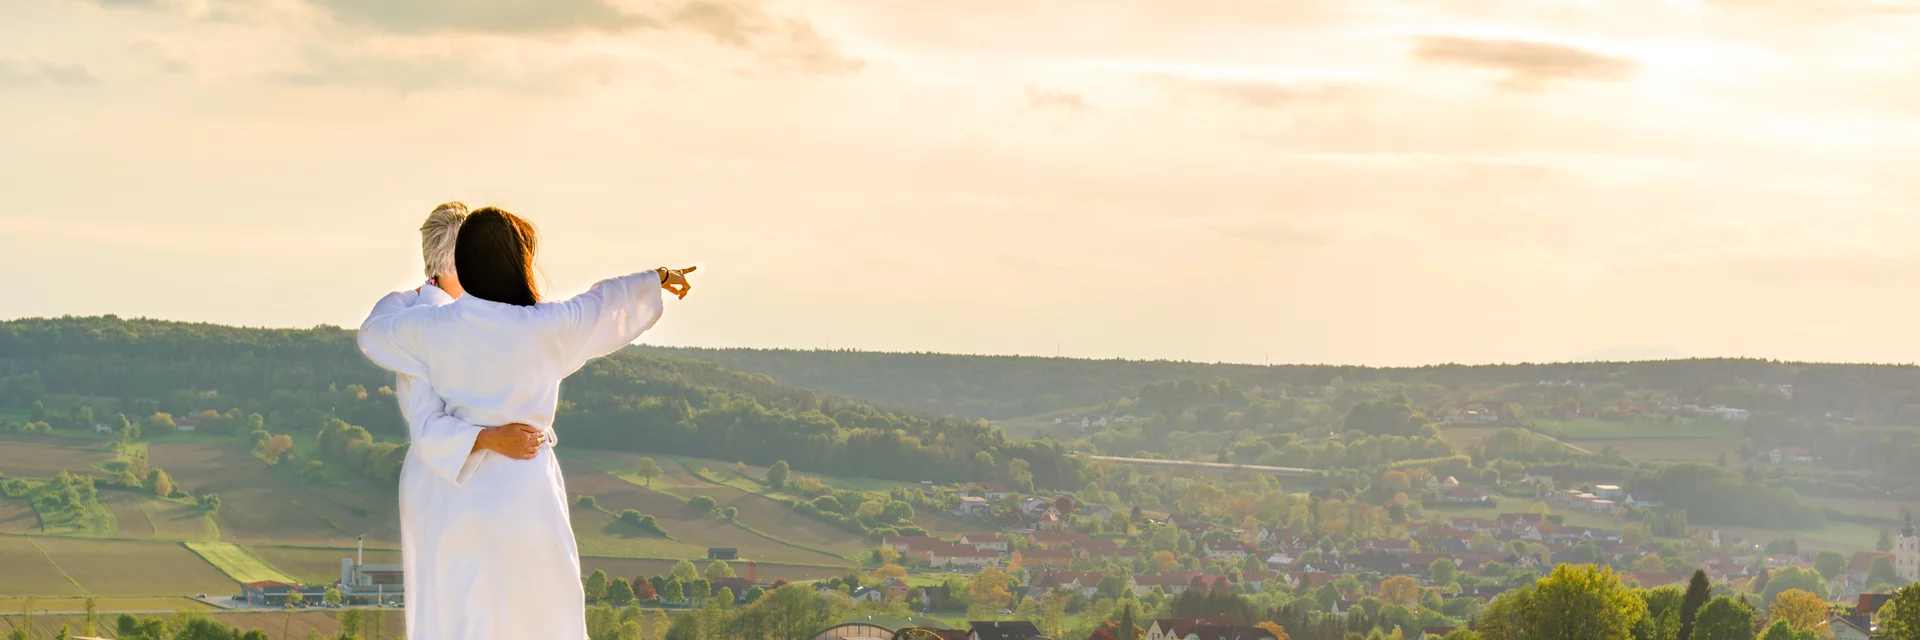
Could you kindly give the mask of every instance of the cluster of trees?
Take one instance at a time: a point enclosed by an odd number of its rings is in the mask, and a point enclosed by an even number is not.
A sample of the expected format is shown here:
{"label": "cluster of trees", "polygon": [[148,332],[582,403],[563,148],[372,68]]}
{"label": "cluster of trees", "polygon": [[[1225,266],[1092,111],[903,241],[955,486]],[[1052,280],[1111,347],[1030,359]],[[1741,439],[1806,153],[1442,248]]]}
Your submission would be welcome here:
{"label": "cluster of trees", "polygon": [[400,470],[405,460],[406,446],[392,442],[375,442],[371,434],[365,428],[349,424],[336,417],[325,421],[317,433],[320,455],[346,468],[373,478],[388,482],[397,482]]}
{"label": "cluster of trees", "polygon": [[[63,470],[56,478],[36,488],[25,491],[44,518],[49,514],[60,514],[78,518],[87,511],[100,507],[95,479],[91,476],[71,474]],[[8,486],[8,493],[12,495],[14,486]],[[20,481],[14,478],[9,484]]]}
{"label": "cluster of trees", "polygon": [[901,495],[880,496],[858,491],[833,489],[815,480],[803,479],[794,483],[794,489],[807,499],[777,498],[803,514],[834,524],[850,532],[875,539],[895,535],[925,535],[925,530],[912,524],[916,513],[914,506]]}
{"label": "cluster of trees", "polygon": [[1667,506],[1685,509],[1689,521],[1695,524],[1735,524],[1780,529],[1819,528],[1826,520],[1822,510],[1800,501],[1791,489],[1776,489],[1749,481],[1738,472],[1702,463],[1678,463],[1636,470],[1629,481],[1634,489],[1654,492]]}

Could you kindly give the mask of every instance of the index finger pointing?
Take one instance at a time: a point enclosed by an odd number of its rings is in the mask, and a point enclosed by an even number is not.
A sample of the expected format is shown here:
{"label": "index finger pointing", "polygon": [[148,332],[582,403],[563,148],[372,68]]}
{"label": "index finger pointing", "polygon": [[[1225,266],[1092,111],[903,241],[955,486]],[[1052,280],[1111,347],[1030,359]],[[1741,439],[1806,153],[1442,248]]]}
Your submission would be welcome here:
{"label": "index finger pointing", "polygon": [[687,273],[691,273],[695,271],[698,267],[688,267],[680,270],[683,274]]}

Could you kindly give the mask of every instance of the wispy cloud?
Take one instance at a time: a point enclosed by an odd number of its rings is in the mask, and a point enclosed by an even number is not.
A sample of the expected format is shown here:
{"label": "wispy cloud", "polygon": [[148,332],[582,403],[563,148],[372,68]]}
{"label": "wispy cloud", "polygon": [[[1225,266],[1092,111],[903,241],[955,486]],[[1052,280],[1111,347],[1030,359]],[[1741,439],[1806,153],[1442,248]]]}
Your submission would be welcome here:
{"label": "wispy cloud", "polygon": [[603,0],[543,0],[536,2],[523,0],[310,0],[314,4],[326,8],[343,20],[395,32],[467,31],[512,34],[528,34],[575,31],[618,31],[655,24],[652,18],[627,11]]}
{"label": "wispy cloud", "polygon": [[1085,110],[1091,108],[1080,94],[1065,90],[1049,89],[1037,86],[1029,85],[1027,88],[1028,104],[1035,108],[1059,108],[1071,110]]}
{"label": "wispy cloud", "polygon": [[754,0],[693,0],[668,13],[660,25],[670,29],[687,29],[707,35],[720,44],[737,49],[753,51],[772,66],[783,70],[815,75],[842,75],[860,72],[865,63],[843,51],[839,44],[819,32],[811,21],[800,17],[776,15]]}
{"label": "wispy cloud", "polygon": [[1576,80],[1601,81],[1619,81],[1631,78],[1641,66],[1632,59],[1605,55],[1562,44],[1518,39],[1485,39],[1460,36],[1436,36],[1418,37],[1413,55],[1422,61],[1503,71],[1507,74],[1499,85],[1505,89],[1525,91],[1540,90],[1556,82]]}
{"label": "wispy cloud", "polygon": [[0,87],[16,87],[38,85],[50,85],[73,86],[88,85],[96,82],[95,76],[86,68],[78,65],[54,63],[40,58],[0,57]]}

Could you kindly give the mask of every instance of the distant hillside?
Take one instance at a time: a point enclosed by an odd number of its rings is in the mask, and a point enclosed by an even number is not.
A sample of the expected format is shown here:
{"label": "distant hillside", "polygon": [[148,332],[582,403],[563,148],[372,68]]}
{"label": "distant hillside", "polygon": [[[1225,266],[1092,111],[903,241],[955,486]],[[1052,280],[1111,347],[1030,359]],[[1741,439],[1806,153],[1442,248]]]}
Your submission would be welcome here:
{"label": "distant hillside", "polygon": [[[1753,359],[1698,359],[1640,362],[1594,362],[1466,366],[1448,365],[1396,368],[1311,365],[1257,365],[848,351],[642,347],[643,351],[713,362],[733,370],[765,374],[778,381],[879,403],[950,415],[1000,419],[1089,406],[1138,394],[1146,383],[1178,379],[1227,380],[1244,387],[1355,385],[1383,382],[1461,388],[1492,388],[1505,385],[1570,382],[1594,385],[1617,383],[1629,388],[1702,396],[1701,401],[1819,416],[1826,413],[1869,414],[1895,419],[1906,407],[1920,405],[1920,366],[1791,363]],[[1778,397],[1713,397],[1725,388],[1778,387],[1791,384],[1792,393]]]}
{"label": "distant hillside", "polygon": [[[797,470],[909,480],[1000,480],[1076,487],[1085,485],[1076,465],[1046,444],[1007,444],[997,430],[967,421],[922,418],[779,383],[766,376],[731,371],[712,363],[627,350],[592,363],[565,381],[558,425],[564,442],[601,448],[692,455],[764,465],[784,458]],[[364,428],[377,439],[405,440],[405,429],[386,389],[393,378],[364,360],[355,347],[352,332],[330,326],[306,330],[246,328],[106,316],[0,321],[0,420],[41,402],[50,422],[80,423],[82,412],[102,418],[121,412],[137,420],[159,411],[177,416],[262,414],[266,431],[315,433],[333,417]],[[391,475],[397,456],[376,456],[373,462],[361,461],[376,478]],[[240,429],[245,420],[215,421],[219,429]]]}

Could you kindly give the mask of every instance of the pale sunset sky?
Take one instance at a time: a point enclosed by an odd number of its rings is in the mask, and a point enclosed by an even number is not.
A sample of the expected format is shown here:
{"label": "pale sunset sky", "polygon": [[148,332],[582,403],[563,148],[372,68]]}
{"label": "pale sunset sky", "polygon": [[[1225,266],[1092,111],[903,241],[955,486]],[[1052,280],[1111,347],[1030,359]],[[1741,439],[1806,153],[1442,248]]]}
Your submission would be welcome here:
{"label": "pale sunset sky", "polygon": [[1618,352],[1882,362],[1920,361],[1920,3],[1865,0],[975,0],[942,2],[867,0],[6,0],[0,3],[0,317],[106,314],[263,326],[356,325],[380,294],[419,282],[418,222],[440,201],[503,206],[540,226],[548,291],[568,295],[607,275],[697,263],[696,291],[644,339],[654,344],[817,348],[1388,365],[1566,360],[1625,345],[1658,349]]}

